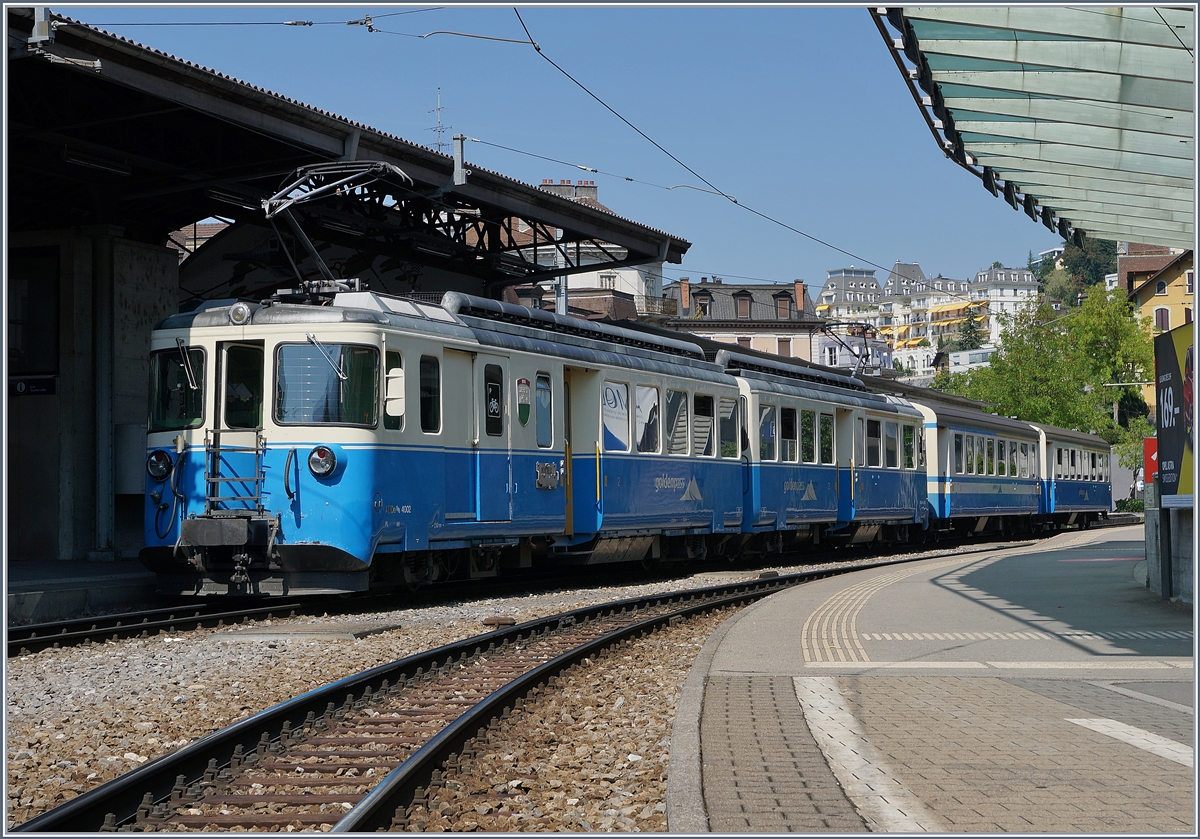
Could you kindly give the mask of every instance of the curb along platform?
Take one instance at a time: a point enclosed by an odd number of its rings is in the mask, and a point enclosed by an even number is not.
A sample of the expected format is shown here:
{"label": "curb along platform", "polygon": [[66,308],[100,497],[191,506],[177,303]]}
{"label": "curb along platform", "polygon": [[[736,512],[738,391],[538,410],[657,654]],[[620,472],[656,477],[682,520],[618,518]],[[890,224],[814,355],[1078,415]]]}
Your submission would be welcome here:
{"label": "curb along platform", "polygon": [[1195,834],[1193,620],[1190,608],[1163,602],[1146,589],[1142,527],[1064,533],[1031,546],[934,559],[821,580],[781,592],[739,612],[710,637],[681,693],[672,740],[668,793],[669,829],[673,832],[1138,832]]}
{"label": "curb along platform", "polygon": [[30,561],[6,563],[7,625],[11,626],[70,619],[104,611],[131,609],[154,601],[155,576],[138,561]]}

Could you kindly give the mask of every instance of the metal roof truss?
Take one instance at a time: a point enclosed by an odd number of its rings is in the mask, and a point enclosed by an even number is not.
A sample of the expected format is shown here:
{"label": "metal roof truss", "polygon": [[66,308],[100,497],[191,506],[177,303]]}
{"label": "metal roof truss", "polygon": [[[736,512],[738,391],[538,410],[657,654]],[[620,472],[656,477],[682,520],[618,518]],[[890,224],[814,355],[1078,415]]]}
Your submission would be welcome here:
{"label": "metal roof truss", "polygon": [[1191,249],[1194,237],[1194,16],[1191,9],[1159,7],[962,7],[875,8],[871,13],[943,153],[982,179],[986,189],[1060,233]]}

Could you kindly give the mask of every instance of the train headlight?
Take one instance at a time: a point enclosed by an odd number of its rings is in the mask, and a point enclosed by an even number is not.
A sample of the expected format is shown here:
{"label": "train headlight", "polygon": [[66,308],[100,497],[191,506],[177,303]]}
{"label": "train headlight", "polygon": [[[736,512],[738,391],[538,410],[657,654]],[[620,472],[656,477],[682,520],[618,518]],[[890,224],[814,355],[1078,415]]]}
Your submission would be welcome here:
{"label": "train headlight", "polygon": [[161,481],[169,475],[173,465],[172,461],[165,451],[161,450],[156,450],[149,455],[147,460],[146,467],[147,472],[153,479]]}
{"label": "train headlight", "polygon": [[308,457],[308,465],[313,475],[320,478],[329,476],[336,469],[336,457],[332,449],[325,446],[317,446],[310,453]]}
{"label": "train headlight", "polygon": [[239,301],[231,306],[229,313],[230,320],[234,325],[243,326],[250,322],[252,312],[251,308],[247,303]]}

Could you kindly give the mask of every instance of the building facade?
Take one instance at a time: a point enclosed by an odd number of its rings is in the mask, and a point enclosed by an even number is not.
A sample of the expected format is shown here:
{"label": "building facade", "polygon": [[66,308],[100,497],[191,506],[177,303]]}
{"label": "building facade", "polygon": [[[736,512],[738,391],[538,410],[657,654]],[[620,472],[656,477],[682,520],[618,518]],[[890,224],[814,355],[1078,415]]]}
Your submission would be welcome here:
{"label": "building facade", "polygon": [[988,333],[984,343],[994,346],[998,345],[1004,325],[1032,301],[1036,301],[1040,293],[1039,284],[1035,274],[1027,268],[994,267],[977,273],[971,284],[971,302],[974,312],[983,319],[978,323]]}
{"label": "building facade", "polygon": [[793,357],[820,362],[811,353],[812,336],[822,328],[824,322],[815,315],[813,302],[807,293],[805,283],[799,280],[789,284],[732,284],[715,277],[702,277],[698,284],[685,277],[664,287],[664,298],[675,305],[677,315],[665,321],[669,328],[711,339],[785,357]]}

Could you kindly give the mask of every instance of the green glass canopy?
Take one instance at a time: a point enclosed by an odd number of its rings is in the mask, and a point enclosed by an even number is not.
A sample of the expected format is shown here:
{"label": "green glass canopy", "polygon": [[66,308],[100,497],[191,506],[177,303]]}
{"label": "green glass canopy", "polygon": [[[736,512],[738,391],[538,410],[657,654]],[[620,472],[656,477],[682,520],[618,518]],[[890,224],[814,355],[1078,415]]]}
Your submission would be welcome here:
{"label": "green glass canopy", "polygon": [[1194,15],[1191,8],[1149,7],[964,6],[876,8],[871,13],[932,133],[947,156],[982,180],[985,188],[1067,238],[1084,236],[1192,249],[1194,240],[1195,100]]}

